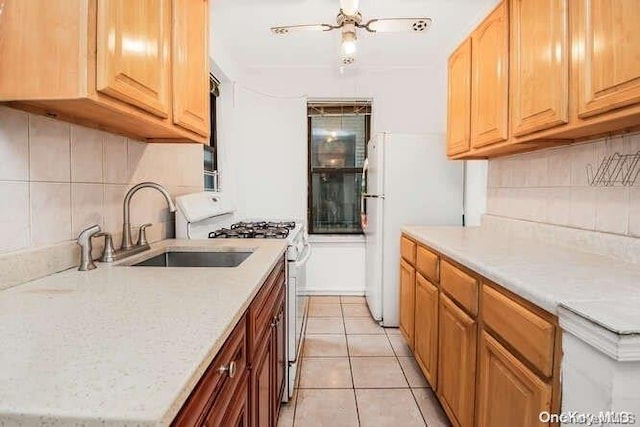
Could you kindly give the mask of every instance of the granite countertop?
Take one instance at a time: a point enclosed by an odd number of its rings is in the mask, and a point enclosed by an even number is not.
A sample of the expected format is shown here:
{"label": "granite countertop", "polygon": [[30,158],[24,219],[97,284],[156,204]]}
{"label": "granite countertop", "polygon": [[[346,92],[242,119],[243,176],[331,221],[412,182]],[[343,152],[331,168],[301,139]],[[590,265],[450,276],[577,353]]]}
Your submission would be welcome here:
{"label": "granite countertop", "polygon": [[402,231],[419,241],[554,314],[561,306],[617,335],[635,335],[640,333],[640,266],[613,258],[586,252],[533,239],[511,237],[494,229],[488,230],[482,227],[439,227],[405,226]]}
{"label": "granite countertop", "polygon": [[226,240],[166,240],[152,245],[152,250],[125,262],[132,263],[162,252],[167,249],[217,251],[228,249],[251,249],[255,252],[236,268],[182,268],[132,267],[98,264],[98,269],[86,272],[66,271],[0,292],[0,425],[60,425],[64,424],[101,425],[169,425],[271,271],[286,249],[286,242],[279,240]]}

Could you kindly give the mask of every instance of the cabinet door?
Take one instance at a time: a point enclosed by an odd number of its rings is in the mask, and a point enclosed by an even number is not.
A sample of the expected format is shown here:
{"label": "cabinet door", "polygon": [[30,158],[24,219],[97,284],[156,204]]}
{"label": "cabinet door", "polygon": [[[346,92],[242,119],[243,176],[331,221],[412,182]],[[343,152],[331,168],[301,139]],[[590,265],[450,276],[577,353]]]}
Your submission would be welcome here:
{"label": "cabinet door", "polygon": [[439,347],[438,384],[437,389],[446,411],[454,423],[461,427],[472,427],[474,419],[475,384],[476,376],[477,323],[444,294],[440,293]]}
{"label": "cabinet door", "polygon": [[406,339],[410,348],[413,348],[414,332],[415,295],[415,269],[409,264],[401,259],[400,268],[400,307],[399,326],[400,330]]}
{"label": "cabinet door", "polygon": [[554,127],[568,122],[568,17],[566,0],[513,0],[511,4],[510,67],[511,78],[510,89],[511,126],[513,135],[519,136]]}
{"label": "cabinet door", "polygon": [[507,1],[503,1],[480,25],[472,34],[472,78],[471,141],[474,148],[508,140],[508,93],[509,47],[508,40],[509,34]]}
{"label": "cabinet door", "polygon": [[543,381],[534,374],[520,361],[487,333],[482,332],[479,352],[478,413],[478,427],[535,427],[548,425],[539,421],[539,414],[544,411],[551,411],[551,386]]}
{"label": "cabinet door", "polygon": [[172,42],[173,52],[172,64],[174,93],[173,98],[173,122],[177,125],[207,137],[210,131],[209,101],[208,52],[207,48],[208,34],[207,28],[208,4],[207,0],[173,0],[173,38]]}
{"label": "cabinet door", "polygon": [[266,336],[255,358],[251,373],[252,379],[251,383],[252,409],[251,422],[254,427],[269,427],[273,425],[274,414],[273,413],[274,387],[273,370],[274,356],[273,351],[274,347],[273,342],[273,331],[271,330]]}
{"label": "cabinet door", "polygon": [[170,0],[137,0],[133,2],[126,0],[99,0],[97,19],[97,66],[96,75],[98,91],[164,118],[168,117],[170,105],[170,55],[171,15]]}
{"label": "cabinet door", "polygon": [[432,284],[420,274],[416,274],[415,309],[415,317],[414,352],[417,363],[421,368],[427,380],[434,390],[437,386],[438,327],[438,288]]}
{"label": "cabinet door", "polygon": [[631,0],[584,0],[577,2],[571,2],[572,6],[578,8],[577,21],[577,36],[574,42],[575,48],[582,50],[576,57],[578,70],[578,115],[582,118],[640,102],[640,26],[637,21],[640,16],[640,2]]}
{"label": "cabinet door", "polygon": [[222,426],[227,427],[249,427],[250,402],[249,397],[249,376],[246,374],[226,411]]}
{"label": "cabinet door", "polygon": [[447,151],[448,155],[455,155],[469,150],[470,146],[471,95],[471,40],[469,37],[450,57],[448,63],[448,106],[447,129]]}
{"label": "cabinet door", "polygon": [[277,421],[282,396],[285,391],[285,374],[288,367],[288,360],[286,350],[286,335],[285,312],[285,303],[284,292],[283,297],[280,304],[279,304],[277,313],[274,319],[275,323],[274,332],[274,343],[275,347],[274,351],[275,359],[275,363],[274,367],[275,371],[275,390],[276,392],[274,398],[274,417]]}

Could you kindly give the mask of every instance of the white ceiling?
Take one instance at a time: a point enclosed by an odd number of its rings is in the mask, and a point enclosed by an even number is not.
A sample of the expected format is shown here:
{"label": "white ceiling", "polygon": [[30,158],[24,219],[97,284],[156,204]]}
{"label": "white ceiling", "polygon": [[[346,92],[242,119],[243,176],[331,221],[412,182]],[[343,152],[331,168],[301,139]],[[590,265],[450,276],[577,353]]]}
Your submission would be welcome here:
{"label": "white ceiling", "polygon": [[[220,37],[233,59],[243,67],[336,67],[339,63],[340,34],[338,30],[327,32],[306,32],[291,34],[284,37],[272,35],[269,30],[271,26],[295,24],[334,23],[339,9],[339,0],[212,0],[212,21],[213,37]],[[383,17],[414,17],[427,16],[433,19],[431,29],[425,34],[369,34],[364,30],[359,30],[357,67],[422,67],[434,63],[441,64],[458,42],[462,40],[477,22],[491,10],[498,0],[360,0],[360,8],[365,20]]]}

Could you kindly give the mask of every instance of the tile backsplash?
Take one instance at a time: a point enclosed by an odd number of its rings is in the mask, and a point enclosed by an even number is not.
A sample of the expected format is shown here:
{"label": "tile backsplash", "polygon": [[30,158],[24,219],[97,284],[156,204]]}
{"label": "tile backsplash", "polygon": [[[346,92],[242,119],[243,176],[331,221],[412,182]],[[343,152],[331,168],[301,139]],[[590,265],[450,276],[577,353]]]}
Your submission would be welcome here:
{"label": "tile backsplash", "polygon": [[[45,246],[74,241],[80,231],[89,225],[100,224],[104,230],[114,233],[114,243],[119,245],[122,225],[122,204],[125,193],[134,184],[144,181],[155,181],[165,186],[173,196],[203,190],[203,152],[200,144],[148,144],[112,134],[0,106],[0,251],[1,256],[17,251],[37,249],[40,254]],[[173,235],[173,223],[163,197],[155,191],[144,189],[135,196],[132,203],[132,224],[153,223],[149,231],[149,240],[156,241]]]}
{"label": "tile backsplash", "polygon": [[603,158],[614,153],[629,154],[640,151],[640,134],[628,134],[588,142],[489,160],[487,213],[505,217],[634,237],[640,237],[640,177],[634,186],[592,187],[588,182],[586,168],[589,163],[596,170]]}

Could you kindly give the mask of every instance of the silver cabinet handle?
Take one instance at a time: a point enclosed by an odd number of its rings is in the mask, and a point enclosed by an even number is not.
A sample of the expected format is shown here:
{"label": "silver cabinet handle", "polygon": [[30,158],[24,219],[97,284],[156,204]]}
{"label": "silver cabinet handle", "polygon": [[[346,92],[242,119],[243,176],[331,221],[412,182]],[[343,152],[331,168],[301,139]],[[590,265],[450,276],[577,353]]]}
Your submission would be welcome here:
{"label": "silver cabinet handle", "polygon": [[236,374],[237,368],[236,363],[235,361],[231,361],[227,366],[224,365],[218,368],[218,372],[222,375],[223,375],[228,372],[229,378],[234,378]]}

